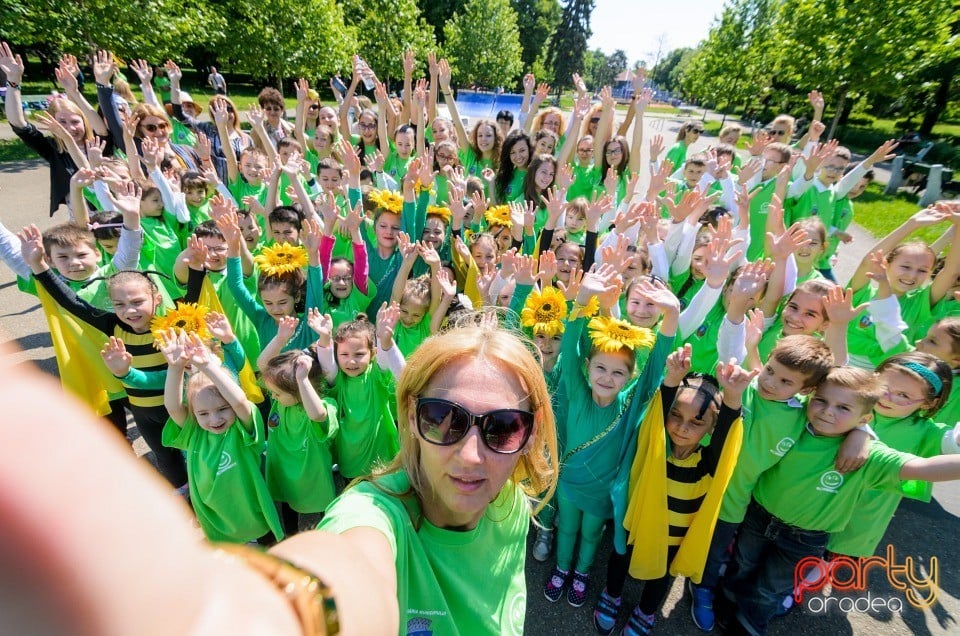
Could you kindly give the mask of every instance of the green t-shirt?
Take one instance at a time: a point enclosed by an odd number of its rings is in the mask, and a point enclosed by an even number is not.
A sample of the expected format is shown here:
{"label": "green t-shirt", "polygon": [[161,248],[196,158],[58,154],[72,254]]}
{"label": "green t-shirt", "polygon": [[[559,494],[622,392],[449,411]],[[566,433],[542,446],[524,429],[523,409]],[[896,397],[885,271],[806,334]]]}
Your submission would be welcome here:
{"label": "green t-shirt", "polygon": [[144,216],[141,220],[141,225],[143,232],[143,241],[140,253],[139,265],[140,269],[154,269],[171,278],[159,277],[155,280],[166,288],[171,297],[177,298],[181,295],[179,287],[174,279],[174,267],[180,254],[186,246],[186,227],[177,221],[170,215],[165,214],[157,217]]}
{"label": "green t-shirt", "polygon": [[726,313],[722,297],[716,301],[714,306],[708,313],[702,324],[689,336],[684,340],[684,344],[691,344],[692,348],[691,365],[691,371],[713,375],[716,373],[716,367],[718,360],[718,337],[720,325]]}
{"label": "green t-shirt", "polygon": [[366,311],[378,291],[372,281],[368,280],[368,292],[364,294],[354,285],[348,297],[333,304],[337,300],[329,294],[329,283],[325,284],[325,295],[326,307],[333,321],[334,330],[342,324],[354,320],[358,314]]}
{"label": "green t-shirt", "polygon": [[331,443],[339,428],[336,403],[330,398],[323,398],[327,413],[327,419],[320,423],[310,419],[301,403],[285,407],[274,400],[268,419],[270,431],[266,455],[266,481],[274,500],[287,503],[296,511],[302,513],[321,513],[335,497],[335,489],[332,471]]}
{"label": "green t-shirt", "polygon": [[814,435],[808,428],[779,462],[761,476],[754,491],[754,499],[771,514],[789,525],[806,530],[828,532],[843,530],[857,511],[857,502],[864,491],[871,489],[899,491],[901,483],[899,473],[903,465],[914,457],[893,450],[881,443],[872,443],[867,462],[858,470],[844,475],[835,470],[834,463],[845,436],[831,437]]}
{"label": "green t-shirt", "polygon": [[362,482],[345,492],[332,505],[317,529],[340,534],[359,526],[373,528],[382,533],[390,543],[395,559],[399,613],[399,634],[487,635],[496,634],[510,635],[523,633],[526,604],[525,568],[526,538],[530,520],[529,507],[521,490],[508,480],[499,496],[491,503],[475,528],[466,532],[438,528],[421,516],[418,503],[410,496],[402,499],[383,491],[402,493],[409,490],[409,479],[405,473],[396,473],[379,478],[376,483]]}
{"label": "green t-shirt", "polygon": [[670,161],[674,170],[683,169],[686,163],[687,151],[688,149],[686,144],[682,141],[678,141],[668,150],[665,159]]}
{"label": "green t-shirt", "polygon": [[485,159],[477,155],[471,147],[460,149],[459,154],[460,161],[466,175],[471,176],[481,177],[482,171],[487,168],[494,169],[493,162],[491,159]]}
{"label": "green t-shirt", "polygon": [[776,188],[776,178],[761,183],[751,191],[755,193],[750,203],[750,217],[749,221],[750,241],[746,256],[748,261],[754,261],[763,256],[765,252],[766,224],[769,206]]}
{"label": "green t-shirt", "polygon": [[794,223],[804,218],[815,216],[819,216],[826,229],[832,228],[836,201],[834,188],[824,186],[823,190],[819,189],[823,185],[817,180],[796,199],[788,199],[785,206],[785,226],[789,227]]}
{"label": "green t-shirt", "polygon": [[719,518],[725,522],[740,524],[743,519],[760,475],[778,463],[793,446],[805,428],[806,416],[804,404],[795,397],[783,402],[764,399],[757,392],[756,380],[744,391],[742,412],[743,432],[742,443],[735,467],[723,497]]}
{"label": "green t-shirt", "polygon": [[[850,556],[872,556],[880,542],[903,496],[929,502],[932,494],[932,486],[930,482],[907,480],[900,482],[900,491],[878,490],[866,490],[861,493],[855,507],[857,513],[844,529],[831,535],[828,549],[839,554]],[[938,424],[917,414],[903,418],[891,418],[875,413],[871,426],[881,442],[894,450],[922,457],[931,457],[941,454],[941,442],[945,432],[951,428],[943,424]]]}
{"label": "green t-shirt", "polygon": [[955,369],[953,372],[953,381],[951,391],[946,402],[936,414],[935,419],[950,426],[955,426],[960,420],[960,375]]}
{"label": "green t-shirt", "polygon": [[341,371],[337,375],[330,393],[336,399],[340,416],[340,427],[335,442],[335,448],[341,474],[348,479],[369,475],[374,465],[390,462],[399,451],[399,438],[394,416],[391,409],[391,402],[395,402],[393,379],[389,371],[381,370],[374,360],[360,376],[350,377]]}
{"label": "green t-shirt", "polygon": [[278,540],[284,538],[276,510],[260,468],[261,458],[265,444],[264,424],[258,409],[252,408],[253,431],[251,435],[237,420],[222,434],[212,433],[201,428],[191,413],[181,428],[169,419],[163,429],[163,445],[185,451],[191,503],[203,531],[210,541],[228,541],[242,543],[255,540],[271,531]]}
{"label": "green t-shirt", "polygon": [[182,122],[174,118],[169,118],[172,124],[172,131],[168,140],[172,143],[196,148],[197,142],[196,134]]}
{"label": "green t-shirt", "polygon": [[390,152],[384,163],[383,171],[388,174],[399,184],[404,179],[410,164],[414,158],[414,154],[412,154],[405,159],[399,156],[393,143],[394,142],[390,142]]}
{"label": "green t-shirt", "polygon": [[[226,270],[215,271],[207,270],[206,277],[210,280],[237,339],[247,359],[255,365],[261,351],[261,344],[255,326],[238,305],[229,287],[226,283]],[[257,276],[250,276],[243,279],[244,284],[251,296],[257,293]]]}
{"label": "green t-shirt", "polygon": [[567,192],[566,200],[570,201],[578,197],[584,197],[589,200],[591,199],[599,181],[599,168],[593,165],[583,166],[576,162],[571,164],[573,177],[574,179]]}
{"label": "green t-shirt", "polygon": [[817,264],[817,268],[822,269],[827,269],[831,267],[830,261],[832,257],[837,251],[841,242],[835,235],[835,231],[846,231],[852,222],[853,218],[853,203],[849,198],[845,197],[835,200],[832,221],[832,226],[827,226],[828,234],[824,252]]}
{"label": "green t-shirt", "polygon": [[524,191],[524,181],[528,170],[515,169],[512,179],[503,193],[502,202],[512,202],[523,201],[525,196]]}
{"label": "green t-shirt", "polygon": [[238,175],[236,179],[232,181],[228,184],[228,190],[233,196],[239,206],[244,207],[243,199],[249,195],[257,199],[261,205],[266,206],[268,187],[266,181],[256,185],[249,183],[242,175]]}
{"label": "green t-shirt", "polygon": [[[911,332],[915,332],[919,325],[928,324],[931,313],[930,302],[930,285],[902,295],[898,299],[901,310],[901,319],[909,325],[900,343],[889,351],[883,351],[876,337],[876,328],[868,311],[862,313],[859,319],[850,322],[847,330],[848,348],[851,356],[857,356],[862,359],[868,359],[874,368],[889,356],[907,351],[909,347],[908,342],[913,342]],[[853,294],[853,306],[871,301],[875,298],[877,291],[872,285],[868,284]]]}
{"label": "green t-shirt", "polygon": [[431,335],[430,325],[431,321],[431,316],[428,311],[423,317],[420,322],[410,327],[405,326],[402,322],[398,322],[395,329],[394,339],[397,346],[405,358],[409,357],[419,345]]}

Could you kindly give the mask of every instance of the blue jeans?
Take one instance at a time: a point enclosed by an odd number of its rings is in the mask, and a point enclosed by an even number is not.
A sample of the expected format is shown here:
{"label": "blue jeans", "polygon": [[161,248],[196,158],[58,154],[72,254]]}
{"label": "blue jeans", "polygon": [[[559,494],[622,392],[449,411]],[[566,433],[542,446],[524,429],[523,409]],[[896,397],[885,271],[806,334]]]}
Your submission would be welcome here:
{"label": "blue jeans", "polygon": [[713,533],[701,581],[699,585],[712,589],[716,587],[720,578],[720,572],[724,564],[728,563],[729,559],[728,550],[736,534],[739,524],[723,521],[718,519]]}
{"label": "blue jeans", "polygon": [[720,585],[725,602],[737,604],[736,620],[744,631],[755,636],[766,634],[767,625],[784,599],[793,589],[795,566],[803,557],[824,555],[829,533],[801,529],[786,524],[772,515],[756,502],[752,500],[737,536],[731,566]]}

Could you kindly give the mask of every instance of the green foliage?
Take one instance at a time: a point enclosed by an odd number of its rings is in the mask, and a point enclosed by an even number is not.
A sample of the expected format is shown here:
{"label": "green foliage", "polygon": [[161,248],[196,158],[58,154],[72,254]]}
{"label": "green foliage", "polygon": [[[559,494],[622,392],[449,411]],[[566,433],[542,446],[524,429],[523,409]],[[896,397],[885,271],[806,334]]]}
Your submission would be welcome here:
{"label": "green foliage", "polygon": [[558,90],[572,85],[572,73],[581,73],[584,69],[584,56],[587,50],[587,43],[592,33],[590,27],[590,19],[594,5],[594,0],[567,0],[562,13],[560,22],[548,46],[547,65],[553,72],[553,87]]}
{"label": "green foliage", "polygon": [[219,46],[220,55],[235,62],[234,68],[249,73],[258,78],[314,77],[323,76],[350,67],[350,57],[357,49],[355,28],[345,26],[343,12],[335,0],[312,0],[306,3],[295,0],[271,0],[265,3],[258,0],[235,0],[223,8],[232,30]]}
{"label": "green foliage", "polygon": [[689,63],[692,58],[694,53],[694,49],[681,47],[670,52],[654,66],[649,75],[652,82],[663,90],[672,91],[678,91],[680,88],[679,78],[682,71]]}
{"label": "green foliage", "polygon": [[521,48],[517,23],[517,15],[508,0],[469,0],[462,11],[458,11],[444,28],[445,38],[444,52],[451,65],[455,79],[460,84],[478,84],[489,88],[512,83],[523,69],[521,61]]}
{"label": "green foliage", "polygon": [[0,38],[20,46],[43,49],[57,53],[72,53],[81,58],[99,48],[109,49],[124,58],[133,56],[153,60],[180,56],[192,44],[209,41],[211,35],[216,36],[225,28],[226,22],[203,0],[140,0],[133,2],[121,0],[38,0],[27,2],[23,0],[6,0],[0,8]]}
{"label": "green foliage", "polygon": [[417,0],[423,16],[427,23],[433,27],[435,39],[441,46],[445,41],[444,27],[452,18],[455,12],[462,9],[466,5],[466,0]]}
{"label": "green foliage", "polygon": [[342,3],[346,24],[355,27],[358,44],[358,53],[366,60],[382,80],[403,78],[403,54],[408,48],[416,52],[422,64],[427,51],[435,49],[435,42],[432,28],[421,16],[419,8],[414,0],[348,0]]}
{"label": "green foliage", "polygon": [[548,38],[560,22],[561,10],[558,0],[511,0],[511,4],[518,16],[518,25],[522,50],[521,58],[524,69],[533,69],[534,74],[539,77],[535,68],[536,62],[543,56]]}
{"label": "green foliage", "polygon": [[18,161],[39,159],[39,155],[25,145],[19,138],[14,139],[0,139],[0,163]]}

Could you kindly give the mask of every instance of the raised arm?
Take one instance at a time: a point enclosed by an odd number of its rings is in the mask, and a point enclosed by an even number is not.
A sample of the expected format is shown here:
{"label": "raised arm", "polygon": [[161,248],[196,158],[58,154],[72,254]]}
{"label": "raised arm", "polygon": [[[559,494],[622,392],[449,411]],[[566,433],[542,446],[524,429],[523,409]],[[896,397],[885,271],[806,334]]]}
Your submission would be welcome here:
{"label": "raised arm", "polygon": [[458,136],[459,149],[464,149],[469,148],[469,139],[460,118],[450,85],[452,73],[447,59],[441,59],[439,63],[439,77],[440,87],[443,94],[444,102],[447,106],[456,129]]}
{"label": "raised arm", "polygon": [[21,99],[21,85],[25,66],[19,54],[14,55],[6,42],[0,42],[0,68],[7,77],[8,89],[5,95],[5,111],[7,119],[14,128],[26,128],[28,124],[23,113]]}
{"label": "raised arm", "polygon": [[635,112],[634,127],[631,144],[631,151],[629,161],[629,165],[630,169],[633,174],[639,174],[641,163],[643,136],[643,115],[646,107],[652,99],[652,91],[649,89],[643,89],[635,103]]}
{"label": "raised arm", "polygon": [[67,54],[61,57],[59,64],[54,70],[57,79],[70,100],[81,110],[88,123],[95,134],[102,137],[108,137],[109,131],[106,124],[80,91],[76,76],[79,71],[79,67],[75,56]]}
{"label": "raised arm", "polygon": [[353,100],[356,90],[358,84],[361,79],[361,73],[359,56],[355,55],[353,61],[353,71],[350,84],[342,102],[341,102],[338,115],[341,135],[349,144],[352,135],[348,116],[349,112],[350,104]]}
{"label": "raised arm", "polygon": [[189,334],[185,353],[194,368],[208,377],[223,398],[235,412],[239,422],[249,434],[254,434],[253,417],[253,412],[256,407],[249,401],[240,385],[222,365],[220,361],[208,348],[196,333]]}

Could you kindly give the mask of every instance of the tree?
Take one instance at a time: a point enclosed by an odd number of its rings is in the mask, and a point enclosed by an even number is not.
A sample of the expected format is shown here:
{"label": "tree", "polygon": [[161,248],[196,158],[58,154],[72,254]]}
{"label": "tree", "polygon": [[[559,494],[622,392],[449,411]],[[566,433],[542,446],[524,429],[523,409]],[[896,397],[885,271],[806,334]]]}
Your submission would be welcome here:
{"label": "tree", "polygon": [[584,70],[584,55],[587,50],[587,43],[591,35],[590,20],[595,0],[567,0],[562,13],[560,22],[548,45],[548,67],[553,69],[553,85],[558,91],[572,84],[571,76]]}
{"label": "tree", "polygon": [[516,13],[508,0],[469,0],[462,11],[458,11],[444,28],[445,38],[444,53],[450,62],[457,84],[477,84],[489,87],[495,87],[512,82],[522,72],[521,51]]}
{"label": "tree", "polygon": [[675,71],[686,54],[688,61],[695,49],[683,47],[682,48],[674,49],[661,58],[659,62],[653,68],[650,73],[650,80],[656,85],[663,90],[670,91],[677,91],[679,88]]}
{"label": "tree", "polygon": [[299,76],[311,78],[329,74],[344,68],[350,68],[350,57],[357,49],[355,29],[345,25],[342,10],[334,0],[312,0],[306,3],[295,0],[271,0],[265,3],[258,0],[233,0],[226,9],[228,22],[233,28],[221,45],[222,55],[234,61],[236,67],[259,78],[274,78],[282,84],[282,78]]}
{"label": "tree", "polygon": [[466,0],[417,0],[423,16],[427,23],[433,27],[435,40],[442,45],[445,40],[444,27],[458,10],[462,10],[466,4]]}
{"label": "tree", "polygon": [[522,50],[521,60],[525,71],[533,68],[538,59],[542,58],[548,38],[553,33],[560,21],[561,9],[558,0],[511,0],[511,4],[518,15],[518,25]]}
{"label": "tree", "polygon": [[415,0],[348,0],[342,3],[345,22],[356,29],[359,53],[382,79],[403,78],[403,53],[410,48],[419,54],[421,61],[425,52],[436,48],[432,27],[422,18]]}
{"label": "tree", "polygon": [[612,84],[617,76],[621,73],[626,70],[629,63],[626,53],[621,49],[616,49],[614,53],[607,57],[607,70],[611,77],[610,82]]}

